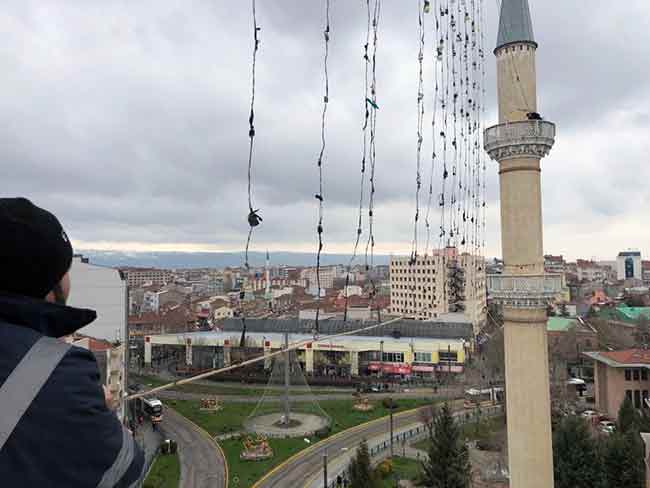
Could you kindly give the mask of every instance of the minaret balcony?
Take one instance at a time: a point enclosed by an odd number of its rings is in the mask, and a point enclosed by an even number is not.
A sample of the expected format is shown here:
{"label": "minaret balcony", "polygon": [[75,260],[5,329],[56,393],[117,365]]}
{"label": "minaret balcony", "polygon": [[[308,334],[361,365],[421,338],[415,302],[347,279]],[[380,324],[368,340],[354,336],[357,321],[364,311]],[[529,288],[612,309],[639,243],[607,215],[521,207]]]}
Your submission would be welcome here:
{"label": "minaret balcony", "polygon": [[535,158],[540,159],[547,156],[554,144],[556,128],[554,123],[543,120],[524,120],[497,125],[486,129],[484,135],[485,148],[491,159],[501,162],[508,159],[529,158]]}
{"label": "minaret balcony", "polygon": [[556,296],[563,290],[563,278],[561,274],[525,275],[504,275],[496,274],[487,276],[488,284],[488,294],[490,298],[496,302],[508,307],[517,308],[543,308]]}

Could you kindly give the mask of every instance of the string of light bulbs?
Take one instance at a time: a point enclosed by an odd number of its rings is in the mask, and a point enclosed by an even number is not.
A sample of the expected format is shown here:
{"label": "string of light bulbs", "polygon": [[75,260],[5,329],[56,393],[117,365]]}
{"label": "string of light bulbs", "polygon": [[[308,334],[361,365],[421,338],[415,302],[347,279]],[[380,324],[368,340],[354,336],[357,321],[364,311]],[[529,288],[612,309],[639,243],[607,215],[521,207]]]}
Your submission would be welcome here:
{"label": "string of light bulbs", "polygon": [[249,130],[248,134],[249,138],[248,169],[247,175],[248,189],[248,201],[249,213],[247,219],[249,226],[249,230],[245,248],[245,266],[247,270],[250,269],[249,258],[249,249],[254,228],[260,225],[263,220],[259,214],[260,209],[254,209],[253,203],[252,174],[254,150],[254,144],[256,132],[255,127],[255,104],[256,82],[256,69],[257,55],[260,45],[259,33],[261,29],[257,24],[256,7],[256,0],[252,0],[253,41],[252,70],[251,96],[249,118]]}
{"label": "string of light bulbs", "polygon": [[317,306],[315,318],[315,334],[319,333],[320,306],[322,285],[321,280],[321,257],[324,246],[323,240],[324,198],[323,166],[326,153],[326,131],[327,113],[329,101],[329,76],[328,67],[329,53],[330,31],[330,0],[325,0],[326,7],[325,20],[325,27],[323,32],[324,44],[324,57],[323,61],[324,77],[324,87],[323,106],[321,118],[321,146],[317,161],[319,180],[319,190],[315,197],[318,202],[318,219],[317,232],[318,244],[316,270],[318,294],[317,297]]}

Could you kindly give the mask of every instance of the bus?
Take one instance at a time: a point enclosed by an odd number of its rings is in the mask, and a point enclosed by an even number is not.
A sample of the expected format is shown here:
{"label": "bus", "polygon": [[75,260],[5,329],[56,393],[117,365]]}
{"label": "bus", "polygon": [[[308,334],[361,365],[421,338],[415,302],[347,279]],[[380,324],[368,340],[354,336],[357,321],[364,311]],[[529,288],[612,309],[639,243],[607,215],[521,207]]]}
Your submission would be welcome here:
{"label": "bus", "polygon": [[143,398],[142,400],[143,410],[144,414],[148,416],[153,424],[157,424],[161,422],[163,418],[163,414],[162,403],[159,399],[151,397],[152,398]]}

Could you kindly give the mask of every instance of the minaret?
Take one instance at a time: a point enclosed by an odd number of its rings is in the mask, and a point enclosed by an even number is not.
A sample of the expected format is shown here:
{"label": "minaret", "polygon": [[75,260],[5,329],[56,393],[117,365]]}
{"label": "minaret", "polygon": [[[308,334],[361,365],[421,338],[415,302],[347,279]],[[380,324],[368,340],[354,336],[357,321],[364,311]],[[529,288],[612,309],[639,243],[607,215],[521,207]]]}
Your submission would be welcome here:
{"label": "minaret", "polygon": [[269,308],[271,311],[273,307],[273,296],[271,292],[270,266],[270,257],[268,249],[266,253],[265,277],[266,281],[265,298],[268,302]]}
{"label": "minaret", "polygon": [[485,149],[499,165],[503,266],[503,274],[488,276],[490,296],[503,305],[506,378],[508,449],[511,488],[553,488],[553,466],[548,357],[546,326],[546,303],[561,288],[561,277],[544,273],[541,197],[541,175],[540,160],[547,155],[554,143],[555,125],[542,119],[537,112],[535,55],[538,46],[534,39],[528,0],[502,0],[498,40],[496,49],[499,109],[499,125],[487,129],[485,133]]}
{"label": "minaret", "polygon": [[265,292],[267,297],[270,296],[271,283],[270,282],[270,257],[269,252],[267,249],[266,256],[265,274],[266,284],[266,288]]}

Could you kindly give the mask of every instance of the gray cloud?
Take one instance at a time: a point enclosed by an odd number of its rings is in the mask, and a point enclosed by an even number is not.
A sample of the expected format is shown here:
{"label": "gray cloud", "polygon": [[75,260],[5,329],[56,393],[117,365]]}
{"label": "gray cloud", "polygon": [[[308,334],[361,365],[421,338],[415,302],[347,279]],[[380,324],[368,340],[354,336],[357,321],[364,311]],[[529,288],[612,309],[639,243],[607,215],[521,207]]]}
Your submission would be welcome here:
{"label": "gray cloud", "polygon": [[[157,244],[241,249],[247,230],[246,174],[248,105],[250,93],[251,22],[249,2],[195,0],[181,4],[169,1],[60,2],[44,4],[35,0],[13,0],[2,7],[0,61],[3,79],[0,97],[0,149],[4,194],[23,194],[58,214],[77,242],[120,246]],[[624,247],[637,246],[650,255],[650,238],[644,210],[648,204],[647,136],[650,114],[647,76],[649,7],[641,0],[619,4],[597,0],[586,5],[579,0],[531,1],[537,39],[540,107],[544,116],[558,123],[559,138],[552,155],[543,162],[543,180],[546,250],[571,256],[594,255],[609,258]],[[322,35],[323,1],[278,0],[258,3],[258,21],[262,27],[258,71],[254,199],[266,221],[255,233],[254,248],[310,249],[315,245],[317,170],[322,92]],[[377,74],[379,98],[376,235],[378,246],[383,252],[408,250],[412,229],[415,175],[417,60],[417,1],[384,1]],[[362,49],[365,33],[365,2],[332,0],[331,89],[326,166],[326,249],[338,252],[351,249],[355,233],[360,174],[363,79]],[[495,162],[488,162],[488,253],[499,254],[498,182]],[[488,122],[496,120],[494,59],[488,56]],[[486,1],[488,47],[495,43],[497,14],[495,4]],[[428,168],[431,148],[426,138],[423,165]],[[431,69],[426,74],[430,95]]]}

